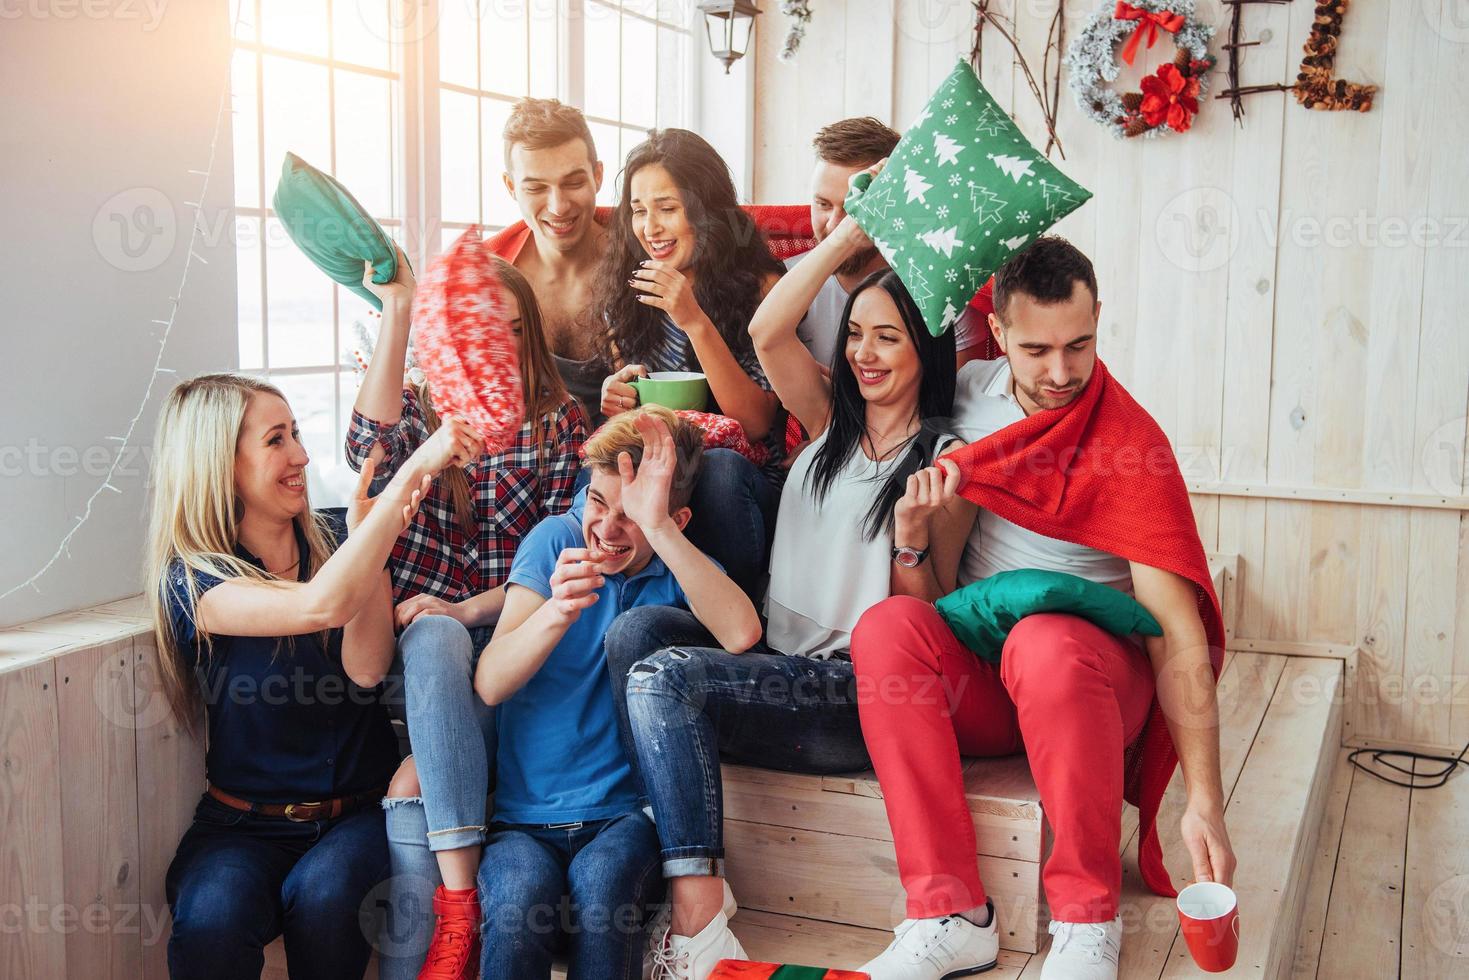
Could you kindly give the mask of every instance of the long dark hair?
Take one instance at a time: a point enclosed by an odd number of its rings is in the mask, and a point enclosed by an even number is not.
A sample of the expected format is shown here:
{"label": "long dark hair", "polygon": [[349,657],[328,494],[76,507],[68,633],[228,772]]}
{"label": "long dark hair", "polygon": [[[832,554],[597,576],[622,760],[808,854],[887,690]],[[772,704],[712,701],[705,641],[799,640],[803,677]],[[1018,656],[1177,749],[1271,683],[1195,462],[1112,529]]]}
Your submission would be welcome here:
{"label": "long dark hair", "polygon": [[929,333],[920,311],[895,272],[885,268],[868,276],[849,296],[840,320],[839,340],[830,363],[832,409],[824,440],[807,474],[804,489],[822,502],[853,452],[861,452],[861,440],[866,431],[866,403],[860,393],[859,384],[846,357],[846,338],[850,316],[857,297],[868,288],[881,288],[893,299],[905,328],[916,349],[920,366],[917,412],[922,425],[877,495],[863,522],[864,537],[869,540],[892,525],[896,503],[904,496],[907,478],[928,464],[939,437],[948,431],[955,393],[955,344],[952,330],[935,337]]}
{"label": "long dark hair", "polygon": [[649,130],[648,138],[630,152],[621,175],[620,195],[610,224],[606,255],[598,279],[593,308],[606,311],[602,353],[611,364],[615,352],[625,364],[644,359],[657,349],[663,335],[662,311],[637,301],[638,292],[626,284],[633,272],[647,256],[632,227],[631,179],[644,166],[655,164],[665,167],[680,191],[687,216],[696,234],[693,258],[696,301],[715,324],[724,342],[736,356],[752,349],[747,327],[760,301],[762,285],[768,274],[781,274],[785,267],[771,254],[766,239],[739,204],[728,166],[709,143],[688,129]]}
{"label": "long dark hair", "polygon": [[[522,273],[510,263],[498,257],[492,257],[492,265],[503,286],[517,301],[521,315],[521,332],[518,348],[518,358],[526,418],[535,423],[537,471],[541,469],[545,454],[554,449],[549,440],[556,414],[569,397],[551,352],[544,328],[542,313],[533,289]],[[467,475],[461,466],[449,466],[437,477],[448,490],[459,526],[466,537],[474,539],[479,527]],[[426,429],[430,434],[440,428],[441,420],[434,405],[427,380],[413,386]]]}

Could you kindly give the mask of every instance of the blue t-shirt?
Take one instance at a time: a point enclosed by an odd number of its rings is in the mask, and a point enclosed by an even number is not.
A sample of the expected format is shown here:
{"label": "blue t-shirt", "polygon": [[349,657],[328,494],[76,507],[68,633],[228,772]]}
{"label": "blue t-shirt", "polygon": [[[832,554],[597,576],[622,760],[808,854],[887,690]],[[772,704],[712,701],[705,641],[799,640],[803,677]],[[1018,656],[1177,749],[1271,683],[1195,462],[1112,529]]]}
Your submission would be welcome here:
{"label": "blue t-shirt", "polygon": [[[543,824],[608,819],[637,809],[638,798],[630,766],[621,745],[604,649],[604,637],[617,615],[636,606],[661,605],[689,608],[683,590],[667,567],[655,554],[644,569],[634,575],[607,574],[597,602],[582,612],[531,679],[496,710],[498,737],[495,819],[509,823]],[[543,519],[520,543],[507,581],[550,599],[550,578],[563,549],[586,547],[580,521],[568,514]]]}
{"label": "blue t-shirt", "polygon": [[[195,672],[206,708],[208,741],[206,769],[209,782],[250,802],[275,804],[321,800],[373,791],[385,787],[399,762],[397,740],[381,698],[381,688],[364,689],[351,682],[341,663],[342,629],[328,630],[324,646],[318,633],[289,637],[239,637],[214,634],[208,657],[196,631],[193,607],[189,604],[183,565],[176,560],[169,570],[164,596],[182,654],[195,658]],[[200,596],[224,580],[216,576],[196,572]],[[263,568],[259,559],[240,546],[236,555]],[[304,572],[307,544],[298,531],[297,542]],[[339,542],[345,537],[345,527],[333,520],[332,531]]]}

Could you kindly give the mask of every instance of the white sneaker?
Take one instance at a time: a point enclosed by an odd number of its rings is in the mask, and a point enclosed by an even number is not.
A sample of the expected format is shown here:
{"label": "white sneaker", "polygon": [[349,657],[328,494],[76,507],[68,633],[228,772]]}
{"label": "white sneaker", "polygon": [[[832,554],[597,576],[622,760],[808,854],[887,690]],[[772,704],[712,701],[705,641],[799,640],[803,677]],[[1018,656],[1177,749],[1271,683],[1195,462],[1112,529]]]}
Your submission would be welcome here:
{"label": "white sneaker", "polygon": [[1120,915],[1109,922],[1101,923],[1073,923],[1051,921],[1048,932],[1054,937],[1041,971],[1041,980],[1115,980],[1118,976],[1122,927]]}
{"label": "white sneaker", "polygon": [[705,980],[722,959],[747,959],[743,947],[729,928],[727,918],[721,910],[696,936],[688,937],[666,934],[658,949],[654,951],[653,980]]}
{"label": "white sneaker", "polygon": [[893,943],[881,955],[858,969],[867,972],[872,980],[941,980],[969,976],[990,970],[996,966],[999,946],[995,912],[991,902],[989,924],[983,928],[956,914],[937,918],[907,919],[897,926]]}
{"label": "white sneaker", "polygon": [[[656,915],[650,930],[650,942],[644,956],[642,976],[644,980],[654,980],[654,972],[656,965],[656,954],[666,943],[671,921],[671,904],[665,904]],[[723,900],[722,911],[727,922],[733,918],[739,909],[726,878],[723,882]]]}

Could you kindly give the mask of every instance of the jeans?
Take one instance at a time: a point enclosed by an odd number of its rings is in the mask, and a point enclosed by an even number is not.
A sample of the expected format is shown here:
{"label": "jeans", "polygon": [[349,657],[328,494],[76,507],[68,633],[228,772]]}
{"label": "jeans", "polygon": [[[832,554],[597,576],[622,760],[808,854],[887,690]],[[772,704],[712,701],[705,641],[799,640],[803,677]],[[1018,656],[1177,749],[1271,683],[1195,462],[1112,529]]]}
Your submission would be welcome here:
{"label": "jeans", "polygon": [[[718,448],[705,451],[697,480],[689,505],[692,515],[686,531],[689,540],[723,567],[726,573],[751,599],[758,607],[763,596],[770,543],[773,539],[779,493],[752,462],[733,450]],[[580,516],[584,502],[583,491],[591,477],[591,467],[583,467],[578,475],[577,496],[571,511]]]}
{"label": "jeans", "polygon": [[399,638],[399,657],[394,669],[402,674],[407,720],[422,797],[385,799],[388,851],[392,869],[380,961],[380,980],[416,977],[433,933],[432,894],[442,880],[432,852],[484,843],[486,832],[486,798],[492,786],[492,769],[497,740],[494,711],[476,695],[471,685],[479,654],[490,639],[488,627],[470,631],[451,617],[423,616],[408,627]]}
{"label": "jeans", "polygon": [[258,980],[264,963],[264,947],[283,934],[290,975],[318,980],[361,980],[378,932],[377,903],[372,893],[389,874],[383,812],[370,804],[331,820],[298,822],[237,811],[205,796],[197,806],[194,821],[183,837],[166,875],[166,893],[174,921],[168,948],[169,972],[173,979]]}
{"label": "jeans", "polygon": [[782,654],[762,645],[736,656],[716,647],[690,611],[650,606],[631,609],[614,621],[605,642],[625,748],[656,817],[665,877],[723,874],[721,758],[778,770],[823,774],[867,769],[870,765],[859,721],[856,677],[849,659],[819,660]]}
{"label": "jeans", "polygon": [[438,865],[428,844],[425,810],[420,797],[384,800],[386,832],[391,869],[379,949],[379,980],[414,980],[422,966],[434,929],[435,919],[432,907],[433,893],[442,882]]}
{"label": "jeans", "polygon": [[483,914],[481,976],[484,980],[548,980],[555,951],[568,950],[568,980],[639,980],[643,956],[648,944],[649,907],[663,899],[664,885],[659,868],[657,836],[650,821],[638,811],[607,820],[552,826],[493,824],[478,872],[479,897]]}
{"label": "jeans", "polygon": [[494,709],[483,702],[473,689],[473,679],[480,651],[488,640],[487,630],[476,630],[476,638],[458,621],[446,616],[432,615],[418,618],[399,636],[398,647],[406,701],[406,719],[427,819],[429,847],[436,851],[481,844],[485,839],[486,804],[497,740]]}

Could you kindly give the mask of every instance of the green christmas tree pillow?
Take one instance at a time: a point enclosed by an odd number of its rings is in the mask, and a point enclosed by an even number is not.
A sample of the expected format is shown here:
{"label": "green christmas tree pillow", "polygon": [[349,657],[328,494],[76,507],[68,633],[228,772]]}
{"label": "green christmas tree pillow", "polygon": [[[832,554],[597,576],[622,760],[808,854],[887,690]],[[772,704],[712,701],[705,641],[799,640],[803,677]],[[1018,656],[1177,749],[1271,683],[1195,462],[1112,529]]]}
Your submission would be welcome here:
{"label": "green christmas tree pillow", "polygon": [[971,298],[1006,260],[1091,197],[1091,193],[1061,173],[1032,146],[981,85],[970,65],[962,59],[930,100],[875,179],[860,175],[844,206],[898,274],[919,307],[931,332],[937,336],[954,324]]}
{"label": "green christmas tree pillow", "polygon": [[1079,616],[1118,636],[1140,635],[1162,636],[1161,624],[1138,602],[1122,591],[1066,573],[1035,569],[1019,569],[996,574],[965,586],[935,602],[937,610],[963,644],[986,661],[998,663],[1009,631],[1025,616],[1047,612],[1067,613]]}

